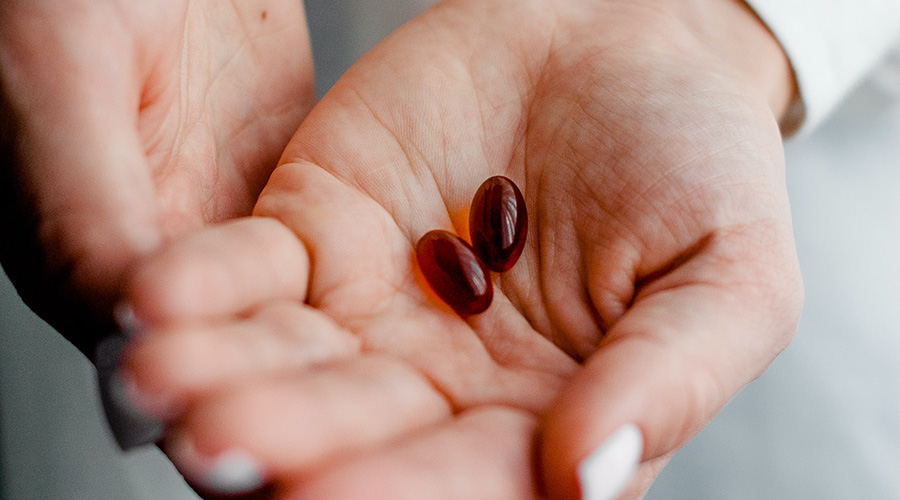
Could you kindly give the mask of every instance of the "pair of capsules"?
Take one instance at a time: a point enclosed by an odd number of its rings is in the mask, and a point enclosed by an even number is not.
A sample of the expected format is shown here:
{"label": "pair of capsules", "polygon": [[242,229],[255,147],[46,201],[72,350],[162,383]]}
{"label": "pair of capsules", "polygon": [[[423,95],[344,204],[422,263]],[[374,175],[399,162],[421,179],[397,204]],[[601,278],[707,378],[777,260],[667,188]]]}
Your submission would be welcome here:
{"label": "pair of capsules", "polygon": [[523,196],[517,186],[508,177],[494,176],[485,181],[479,188],[473,199],[469,216],[469,229],[472,245],[450,232],[442,230],[434,230],[427,233],[416,243],[416,256],[418,264],[426,280],[437,295],[461,316],[469,316],[483,312],[490,306],[493,296],[493,287],[489,271],[502,272],[512,268],[524,249],[528,229],[527,212]]}

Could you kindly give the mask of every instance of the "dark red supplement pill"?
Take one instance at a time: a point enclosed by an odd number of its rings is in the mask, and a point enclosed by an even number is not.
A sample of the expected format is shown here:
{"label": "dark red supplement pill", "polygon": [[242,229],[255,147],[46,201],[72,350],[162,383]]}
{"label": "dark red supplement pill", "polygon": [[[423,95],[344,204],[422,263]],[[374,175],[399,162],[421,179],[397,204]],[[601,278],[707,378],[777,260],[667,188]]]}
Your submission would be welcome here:
{"label": "dark red supplement pill", "polygon": [[474,250],[490,270],[500,272],[510,269],[519,258],[524,248],[528,229],[527,212],[523,196],[517,186],[508,178],[501,176],[494,176],[485,181],[479,188],[472,201],[469,219],[469,230]]}
{"label": "dark red supplement pill", "polygon": [[416,258],[424,276],[435,293],[461,316],[467,316],[481,313],[489,307],[493,297],[493,288],[489,272],[483,263],[466,242],[452,233],[441,230],[434,230],[425,234],[416,244]]}

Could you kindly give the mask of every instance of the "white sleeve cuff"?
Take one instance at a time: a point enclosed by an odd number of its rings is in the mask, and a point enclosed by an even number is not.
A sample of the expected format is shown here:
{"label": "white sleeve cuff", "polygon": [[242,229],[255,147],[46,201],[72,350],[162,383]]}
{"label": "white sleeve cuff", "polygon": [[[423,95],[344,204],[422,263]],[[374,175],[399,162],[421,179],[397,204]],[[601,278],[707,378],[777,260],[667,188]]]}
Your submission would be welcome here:
{"label": "white sleeve cuff", "polygon": [[900,0],[745,0],[779,40],[791,63],[799,86],[801,102],[785,120],[783,127],[788,129],[800,127],[801,131],[807,131],[819,124],[885,53],[900,33]]}

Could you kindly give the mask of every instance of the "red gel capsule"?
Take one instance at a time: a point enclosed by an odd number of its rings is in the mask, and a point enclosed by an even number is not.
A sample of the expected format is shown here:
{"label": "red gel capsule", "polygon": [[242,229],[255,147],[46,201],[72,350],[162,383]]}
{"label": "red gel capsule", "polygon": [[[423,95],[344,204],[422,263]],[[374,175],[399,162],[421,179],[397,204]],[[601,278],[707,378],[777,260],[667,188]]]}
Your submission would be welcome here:
{"label": "red gel capsule", "polygon": [[473,199],[469,219],[469,230],[474,250],[490,270],[500,272],[510,269],[519,258],[524,248],[528,229],[527,212],[523,196],[517,186],[508,177],[496,176],[488,179],[480,186]]}
{"label": "red gel capsule", "polygon": [[416,244],[416,258],[424,276],[437,295],[460,315],[465,316],[481,313],[489,307],[493,296],[493,288],[489,272],[483,263],[465,241],[450,232],[439,230],[434,230],[425,234]]}

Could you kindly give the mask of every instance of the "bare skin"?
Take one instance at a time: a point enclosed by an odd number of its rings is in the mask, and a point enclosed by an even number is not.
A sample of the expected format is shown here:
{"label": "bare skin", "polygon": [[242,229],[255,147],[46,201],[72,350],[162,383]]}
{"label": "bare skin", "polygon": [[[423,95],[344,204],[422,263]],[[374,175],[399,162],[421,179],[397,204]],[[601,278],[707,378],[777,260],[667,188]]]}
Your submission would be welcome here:
{"label": "bare skin", "polygon": [[123,276],[130,263],[173,236],[215,221],[248,215],[289,138],[314,103],[312,61],[301,2],[290,0],[265,0],[235,3],[179,0],[159,2],[12,0],[0,4],[0,143],[3,160],[2,264],[28,304],[87,353],[110,319],[112,306],[120,295]]}
{"label": "bare skin", "polygon": [[[727,13],[736,23],[699,33],[675,5],[609,2],[446,1],[399,30],[363,58],[316,107],[295,134],[255,208],[254,217],[200,231],[165,248],[145,261],[129,283],[128,301],[146,328],[132,345],[126,366],[149,410],[171,417],[171,449],[188,441],[206,457],[239,448],[259,460],[284,499],[489,499],[580,498],[575,465],[623,424],[635,423],[645,438],[642,463],[624,497],[637,499],[674,452],[701,429],[737,391],[762,372],[791,339],[803,295],[794,250],[778,121],[793,88],[785,59],[763,26],[741,6],[731,3]],[[435,300],[417,274],[411,249],[426,231],[440,227],[465,235],[466,208],[480,182],[499,173],[518,182],[530,211],[529,241],[521,259],[510,272],[494,276],[496,297],[487,312],[464,320]],[[731,59],[709,40],[723,33],[756,45],[755,62]]]}

